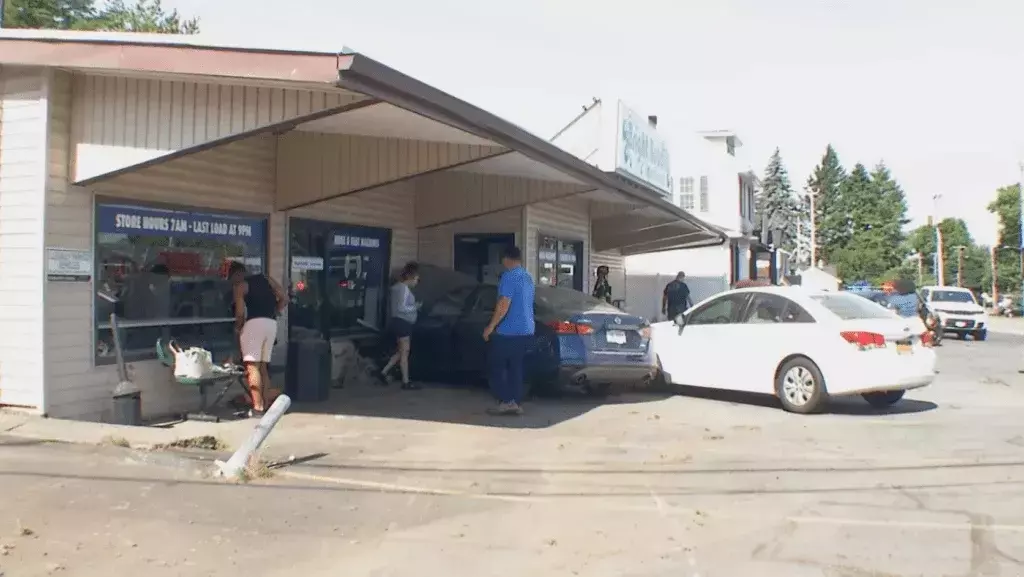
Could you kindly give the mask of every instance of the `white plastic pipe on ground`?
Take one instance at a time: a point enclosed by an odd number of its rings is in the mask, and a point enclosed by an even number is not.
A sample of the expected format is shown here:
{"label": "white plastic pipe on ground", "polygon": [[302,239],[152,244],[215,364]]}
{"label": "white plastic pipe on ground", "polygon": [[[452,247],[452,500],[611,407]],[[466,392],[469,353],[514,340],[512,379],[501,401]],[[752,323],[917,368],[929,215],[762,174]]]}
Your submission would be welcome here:
{"label": "white plastic pipe on ground", "polygon": [[290,406],[291,400],[286,394],[280,394],[255,427],[253,432],[250,436],[234,453],[227,462],[216,461],[215,463],[218,469],[217,473],[221,476],[232,479],[236,479],[240,477],[254,454],[261,446],[274,427]]}

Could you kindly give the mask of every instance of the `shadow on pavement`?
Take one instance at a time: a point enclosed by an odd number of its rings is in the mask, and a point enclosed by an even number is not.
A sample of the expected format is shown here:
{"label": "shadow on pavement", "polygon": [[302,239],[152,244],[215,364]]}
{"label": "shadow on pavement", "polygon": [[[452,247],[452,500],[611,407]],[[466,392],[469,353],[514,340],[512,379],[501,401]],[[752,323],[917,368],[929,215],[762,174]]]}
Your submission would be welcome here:
{"label": "shadow on pavement", "polygon": [[629,393],[598,398],[567,394],[554,398],[532,398],[523,403],[524,414],[516,416],[495,416],[487,414],[486,410],[495,405],[495,401],[487,391],[475,388],[438,384],[426,384],[422,390],[410,391],[401,390],[398,386],[363,386],[332,390],[330,400],[319,403],[294,403],[289,412],[298,413],[385,418],[460,424],[501,428],[541,429],[578,417],[602,405],[640,403],[661,400],[672,395],[655,393]]}
{"label": "shadow on pavement", "polygon": [[[886,409],[875,409],[856,395],[855,397],[840,397],[832,399],[821,414],[864,416],[891,415],[922,413],[938,408],[937,404],[931,402],[912,399],[905,399]],[[674,389],[679,395],[702,399],[782,410],[781,404],[776,397],[769,395],[714,389],[675,385]]]}

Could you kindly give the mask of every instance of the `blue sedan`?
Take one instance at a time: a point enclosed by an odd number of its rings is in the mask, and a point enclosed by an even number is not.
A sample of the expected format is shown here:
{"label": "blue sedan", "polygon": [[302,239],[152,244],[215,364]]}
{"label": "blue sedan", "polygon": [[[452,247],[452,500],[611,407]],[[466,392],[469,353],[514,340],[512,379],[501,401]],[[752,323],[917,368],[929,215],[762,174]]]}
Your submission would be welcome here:
{"label": "blue sedan", "polygon": [[[568,288],[537,286],[535,303],[536,338],[527,355],[527,387],[537,393],[553,392],[563,388],[571,388],[601,395],[611,387],[648,382],[655,372],[656,363],[650,341],[650,324],[642,317],[632,315],[589,295]],[[412,335],[411,367],[416,379],[460,382],[485,380],[487,349],[481,335],[493,313],[498,298],[496,284],[482,283],[458,272],[432,267],[424,267],[416,294],[424,304]]]}

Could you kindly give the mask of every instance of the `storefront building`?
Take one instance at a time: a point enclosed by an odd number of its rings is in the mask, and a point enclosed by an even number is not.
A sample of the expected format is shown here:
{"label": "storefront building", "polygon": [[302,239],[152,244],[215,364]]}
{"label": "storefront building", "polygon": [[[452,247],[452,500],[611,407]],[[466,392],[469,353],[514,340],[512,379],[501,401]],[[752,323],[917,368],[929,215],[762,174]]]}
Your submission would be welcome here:
{"label": "storefront building", "polygon": [[195,407],[195,391],[175,385],[168,370],[154,360],[156,338],[174,338],[218,351],[233,347],[230,289],[223,275],[232,260],[269,274],[291,290],[292,302],[279,327],[277,359],[293,333],[306,330],[339,339],[362,334],[384,323],[385,294],[393,270],[412,260],[458,269],[493,282],[501,247],[512,241],[523,248],[528,268],[537,281],[589,291],[595,266],[611,262],[621,268],[624,223],[661,227],[668,236],[687,234],[714,241],[720,234],[641,187],[619,181],[514,125],[358,54],[331,54],[237,50],[187,44],[188,39],[134,35],[2,30],[0,34],[0,327],[0,403],[63,418],[107,420],[115,376],[110,315],[118,314],[123,346],[148,415],[170,414]]}

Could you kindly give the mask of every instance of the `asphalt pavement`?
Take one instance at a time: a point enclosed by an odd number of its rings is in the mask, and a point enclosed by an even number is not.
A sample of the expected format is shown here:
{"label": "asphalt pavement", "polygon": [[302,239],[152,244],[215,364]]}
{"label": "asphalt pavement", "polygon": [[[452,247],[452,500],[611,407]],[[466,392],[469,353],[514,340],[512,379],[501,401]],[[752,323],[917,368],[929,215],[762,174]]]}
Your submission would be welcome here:
{"label": "asphalt pavement", "polygon": [[598,405],[575,399],[530,403],[526,422],[488,421],[465,391],[425,391],[418,396],[396,394],[388,412],[373,413],[353,401],[347,414],[295,415],[269,451],[316,458],[243,485],[203,478],[202,456],[139,452],[116,447],[54,445],[10,438],[0,446],[0,569],[7,575],[194,575],[419,576],[464,575],[723,576],[1024,575],[1024,428],[1024,375],[1017,373],[1024,351],[1024,337],[992,333],[987,342],[944,340],[936,384],[913,392],[891,411],[875,411],[858,398],[840,401],[825,415],[802,416],[783,413],[771,398],[692,390],[677,396],[630,395]]}

